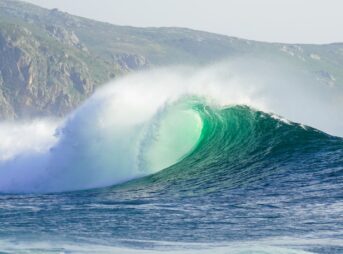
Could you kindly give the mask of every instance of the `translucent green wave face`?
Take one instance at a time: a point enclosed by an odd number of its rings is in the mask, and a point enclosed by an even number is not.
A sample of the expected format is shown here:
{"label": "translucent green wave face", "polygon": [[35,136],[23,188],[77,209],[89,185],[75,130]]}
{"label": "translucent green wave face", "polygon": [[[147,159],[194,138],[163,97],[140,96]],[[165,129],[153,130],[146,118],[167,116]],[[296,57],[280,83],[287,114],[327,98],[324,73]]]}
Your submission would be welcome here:
{"label": "translucent green wave face", "polygon": [[[162,112],[158,127],[159,131],[151,146],[148,146],[146,157],[155,171],[149,171],[155,174],[127,183],[126,187],[137,187],[142,190],[142,185],[154,186],[158,189],[169,189],[169,193],[187,193],[187,195],[197,195],[209,192],[218,192],[232,188],[258,183],[274,175],[297,170],[302,171],[304,163],[312,160],[314,154],[326,158],[328,152],[334,154],[342,154],[342,139],[330,136],[310,127],[291,122],[282,121],[271,115],[245,106],[236,105],[222,108],[205,102],[191,100],[181,106],[173,106],[166,112]],[[201,124],[197,125],[198,120]]]}
{"label": "translucent green wave face", "polygon": [[168,167],[176,163],[189,154],[197,145],[200,139],[203,127],[203,123],[199,114],[192,106],[193,101],[189,102],[181,102],[169,107],[160,114],[158,118],[154,121],[152,129],[153,129],[152,137],[147,146],[145,147],[144,156],[145,167],[154,172]]}

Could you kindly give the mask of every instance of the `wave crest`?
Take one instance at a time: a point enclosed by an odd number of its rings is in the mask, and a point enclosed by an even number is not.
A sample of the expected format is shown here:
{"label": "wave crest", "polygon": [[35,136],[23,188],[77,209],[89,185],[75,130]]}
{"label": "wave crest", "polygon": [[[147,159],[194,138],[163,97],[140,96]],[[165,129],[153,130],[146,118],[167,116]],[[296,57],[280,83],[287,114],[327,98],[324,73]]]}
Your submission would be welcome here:
{"label": "wave crest", "polygon": [[[243,165],[249,160],[242,160],[259,144],[260,151],[249,158],[260,157],[262,150],[266,153],[277,146],[269,142],[280,142],[291,137],[286,135],[289,131],[280,121],[250,108],[231,107],[234,105],[246,105],[268,112],[274,112],[291,119],[339,134],[341,130],[341,122],[337,120],[342,113],[338,104],[330,103],[331,99],[338,100],[341,93],[321,87],[311,86],[306,77],[287,79],[290,75],[287,71],[272,71],[274,65],[257,65],[253,62],[256,73],[248,70],[246,63],[233,64],[211,67],[199,72],[190,69],[176,70],[170,69],[147,72],[129,76],[101,89],[66,119],[57,130],[56,142],[48,149],[37,151],[31,150],[15,153],[14,157],[0,160],[0,192],[48,192],[86,189],[111,185],[154,173],[173,164],[191,167],[193,171],[211,162],[224,168],[235,163],[226,161],[228,154]],[[276,140],[270,130],[282,130]],[[201,157],[196,165],[189,159],[196,155]],[[256,116],[267,118],[267,122],[260,120],[256,121]],[[306,108],[299,110],[304,103],[311,109],[310,113]],[[306,131],[297,125],[292,127],[298,130]],[[222,109],[227,105],[231,105],[230,109]],[[267,124],[262,129],[261,123]],[[319,94],[323,99],[318,101]],[[331,118],[333,113],[337,118]]]}

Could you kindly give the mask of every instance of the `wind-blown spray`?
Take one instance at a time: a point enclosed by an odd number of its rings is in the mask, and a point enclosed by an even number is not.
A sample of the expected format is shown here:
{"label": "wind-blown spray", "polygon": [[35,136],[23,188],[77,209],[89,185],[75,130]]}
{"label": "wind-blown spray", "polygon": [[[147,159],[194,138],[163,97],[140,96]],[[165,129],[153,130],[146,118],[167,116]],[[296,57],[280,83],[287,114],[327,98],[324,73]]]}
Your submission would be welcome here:
{"label": "wind-blown spray", "polygon": [[[130,75],[113,82],[100,89],[82,105],[68,116],[56,129],[50,123],[50,128],[36,144],[39,149],[29,149],[33,140],[24,140],[23,148],[9,147],[0,140],[0,147],[2,154],[0,164],[0,192],[48,192],[86,189],[111,185],[154,173],[178,162],[193,150],[203,137],[203,115],[207,108],[211,109],[239,105],[245,105],[271,114],[280,115],[287,119],[316,127],[332,134],[343,135],[342,110],[342,88],[324,86],[302,73],[253,60],[248,65],[246,60],[228,64],[224,63],[199,70],[187,67],[178,67],[148,71]],[[203,109],[201,115],[197,109],[200,104]],[[0,126],[0,135],[6,129]]]}

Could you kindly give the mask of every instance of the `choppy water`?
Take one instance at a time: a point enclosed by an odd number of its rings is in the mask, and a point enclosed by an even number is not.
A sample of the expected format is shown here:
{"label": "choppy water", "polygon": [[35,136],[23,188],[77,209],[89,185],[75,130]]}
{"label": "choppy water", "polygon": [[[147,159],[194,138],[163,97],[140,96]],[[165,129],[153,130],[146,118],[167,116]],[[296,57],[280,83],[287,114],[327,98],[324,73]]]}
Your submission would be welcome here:
{"label": "choppy water", "polygon": [[[287,73],[284,67],[277,71],[274,63],[267,65],[243,60],[241,64],[210,68],[193,74],[189,71],[160,70],[129,76],[99,91],[65,119],[57,123],[40,119],[32,122],[0,123],[0,253],[217,253],[244,254],[343,253],[343,139],[320,131],[342,136],[343,89],[339,86],[328,87],[313,79],[299,78],[297,70]],[[288,121],[274,113],[299,123]]]}
{"label": "choppy water", "polygon": [[175,164],[157,173],[116,186],[98,189],[50,194],[0,194],[0,248],[5,253],[49,253],[118,253],[163,252],[236,253],[302,253],[306,251],[316,253],[343,253],[343,139],[326,134],[315,129],[284,121],[259,111],[243,106],[215,109],[200,103],[191,102],[191,108],[200,116],[202,123],[198,141],[188,154]]}

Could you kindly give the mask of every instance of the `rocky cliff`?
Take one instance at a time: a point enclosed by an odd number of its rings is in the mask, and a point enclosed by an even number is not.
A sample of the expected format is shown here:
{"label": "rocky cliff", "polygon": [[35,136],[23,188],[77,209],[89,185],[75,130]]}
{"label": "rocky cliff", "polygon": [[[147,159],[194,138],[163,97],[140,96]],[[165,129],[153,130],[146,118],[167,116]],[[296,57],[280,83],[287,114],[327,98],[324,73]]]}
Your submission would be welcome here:
{"label": "rocky cliff", "polygon": [[247,56],[272,58],[278,61],[284,61],[310,72],[317,76],[319,81],[332,86],[342,84],[343,44],[319,45],[295,45],[262,43],[181,28],[140,28],[117,26],[73,16],[55,9],[49,10],[19,1],[5,0],[0,0],[0,119],[7,119],[24,118],[49,115],[60,116],[69,112],[78,105],[93,92],[95,88],[109,80],[132,71],[157,66],[175,64],[205,64],[232,57]]}

